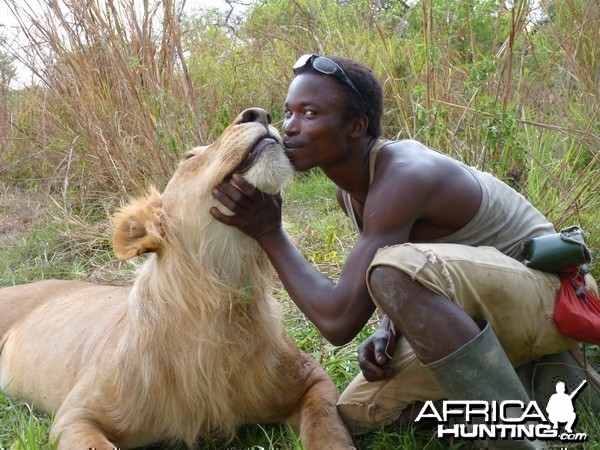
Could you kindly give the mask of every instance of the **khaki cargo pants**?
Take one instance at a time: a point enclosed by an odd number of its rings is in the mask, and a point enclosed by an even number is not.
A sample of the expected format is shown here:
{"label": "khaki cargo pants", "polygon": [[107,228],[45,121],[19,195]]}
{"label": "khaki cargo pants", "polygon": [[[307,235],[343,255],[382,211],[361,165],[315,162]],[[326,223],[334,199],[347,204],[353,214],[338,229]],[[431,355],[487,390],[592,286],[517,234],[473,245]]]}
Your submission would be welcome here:
{"label": "khaki cargo pants", "polygon": [[[486,319],[491,325],[509,358],[515,367],[541,356],[565,351],[575,346],[576,342],[560,334],[554,325],[553,316],[555,301],[560,285],[560,278],[555,275],[534,270],[490,247],[472,247],[454,244],[405,244],[381,249],[376,255],[367,274],[367,283],[371,269],[379,265],[392,266],[404,272],[429,289],[456,302],[472,317]],[[400,337],[396,351],[390,363],[395,369],[394,378],[368,383],[360,373],[340,396],[338,408],[345,421],[358,433],[394,422],[403,410],[418,401],[441,400],[445,396],[417,358],[405,339]]]}

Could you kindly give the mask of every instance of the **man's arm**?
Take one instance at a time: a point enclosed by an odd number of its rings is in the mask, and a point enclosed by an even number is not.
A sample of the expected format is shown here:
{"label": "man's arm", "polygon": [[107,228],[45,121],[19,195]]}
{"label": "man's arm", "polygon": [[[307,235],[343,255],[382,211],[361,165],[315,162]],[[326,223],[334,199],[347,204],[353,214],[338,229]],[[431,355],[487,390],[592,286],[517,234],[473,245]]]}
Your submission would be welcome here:
{"label": "man's arm", "polygon": [[210,212],[218,220],[228,225],[235,226],[248,235],[255,238],[266,253],[289,295],[310,321],[314,323],[326,339],[336,345],[342,345],[351,340],[364,326],[372,314],[375,308],[367,289],[365,275],[371,260],[384,241],[376,242],[372,239],[361,238],[352,250],[336,283],[313,267],[302,255],[290,240],[281,225],[281,200],[279,196],[269,196],[255,189],[241,177],[233,176],[238,189],[230,184],[222,184],[212,194],[236,215],[227,216],[214,207]]}
{"label": "man's arm", "polygon": [[[348,273],[348,261],[345,265],[339,280],[335,283],[311,265],[291,242],[283,229],[258,240],[260,245],[264,249],[272,263],[289,295],[309,320],[313,322],[327,340],[336,345],[343,345],[352,339],[364,326],[374,311],[375,307],[370,297],[364,280],[368,262],[362,271],[362,277],[357,277],[353,280],[344,280],[343,273]],[[364,265],[360,260],[357,264]]]}
{"label": "man's arm", "polygon": [[[367,289],[366,272],[377,250],[386,246],[407,242],[411,228],[418,216],[425,201],[428,189],[423,189],[408,195],[410,185],[415,181],[408,175],[401,178],[403,186],[398,183],[398,177],[382,177],[378,183],[375,179],[370,191],[363,216],[364,228],[363,234],[350,253],[336,283],[315,269],[301,254],[291,242],[281,225],[281,199],[277,196],[269,196],[254,188],[240,176],[235,175],[233,179],[238,188],[228,183],[222,184],[212,192],[215,198],[233,212],[233,216],[224,215],[215,208],[210,211],[216,219],[228,225],[235,226],[248,235],[254,237],[267,254],[291,298],[328,341],[338,345],[345,344],[353,338],[367,322],[375,308]],[[395,208],[389,205],[402,205]]]}

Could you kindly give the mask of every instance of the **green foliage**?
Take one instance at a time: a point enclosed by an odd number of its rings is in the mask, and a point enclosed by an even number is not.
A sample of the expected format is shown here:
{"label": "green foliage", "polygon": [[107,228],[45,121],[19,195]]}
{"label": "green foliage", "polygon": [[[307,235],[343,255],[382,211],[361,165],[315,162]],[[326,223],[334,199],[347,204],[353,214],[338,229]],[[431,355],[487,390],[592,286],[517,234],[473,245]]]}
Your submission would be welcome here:
{"label": "green foliage", "polygon": [[21,450],[56,450],[58,443],[52,442],[48,442],[48,436],[50,429],[51,418],[43,415],[34,413],[27,405],[13,402],[0,392],[0,449]]}
{"label": "green foliage", "polygon": [[[309,172],[298,175],[295,183],[288,187],[283,194],[285,215],[294,216],[294,221],[286,224],[289,232],[295,236],[296,243],[306,258],[323,272],[335,277],[335,272],[339,271],[357,235],[339,206],[335,196],[335,187],[332,182],[319,171],[313,170]],[[319,209],[305,208],[307,204],[320,204]]]}

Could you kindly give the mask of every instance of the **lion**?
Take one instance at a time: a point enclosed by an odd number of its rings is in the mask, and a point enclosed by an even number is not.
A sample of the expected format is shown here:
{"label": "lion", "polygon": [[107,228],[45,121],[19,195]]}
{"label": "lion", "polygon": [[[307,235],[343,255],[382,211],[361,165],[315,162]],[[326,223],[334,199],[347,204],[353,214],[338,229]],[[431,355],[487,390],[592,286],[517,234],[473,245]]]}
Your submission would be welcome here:
{"label": "lion", "polygon": [[231,439],[241,424],[283,422],[289,425],[307,449],[332,449],[353,448],[353,441],[336,409],[338,390],[323,368],[299,349],[284,328],[278,303],[273,299],[269,260],[254,239],[213,219],[209,211],[214,205],[231,214],[211,196],[211,189],[238,171],[256,188],[273,195],[293,177],[293,170],[285,154],[280,137],[265,110],[254,108],[243,111],[213,144],[193,149],[180,164],[161,195],[154,189],[144,198],[133,201],[114,215],[113,251],[120,260],[151,252],[130,287],[94,284],[89,282],[49,280],[0,289],[0,388],[10,396],[22,398],[39,411],[55,414],[50,437],[59,440],[59,449],[91,448],[101,449],[130,448],[166,440],[179,440],[191,447],[201,438],[216,435]]}

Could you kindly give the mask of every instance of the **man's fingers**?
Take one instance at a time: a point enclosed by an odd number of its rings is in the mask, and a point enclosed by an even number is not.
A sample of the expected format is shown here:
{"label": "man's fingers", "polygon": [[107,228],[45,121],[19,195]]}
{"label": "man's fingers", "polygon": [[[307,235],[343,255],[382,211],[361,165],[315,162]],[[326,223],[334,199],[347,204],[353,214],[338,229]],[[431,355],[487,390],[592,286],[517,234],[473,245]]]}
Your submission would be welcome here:
{"label": "man's fingers", "polygon": [[364,362],[364,364],[361,364],[361,369],[363,376],[366,380],[370,382],[382,380],[393,376],[394,372],[393,368],[381,367],[368,362]]}
{"label": "man's fingers", "polygon": [[224,182],[214,188],[212,192],[214,198],[220,201],[222,204],[235,213],[248,208],[251,202],[247,189],[248,185],[252,191],[248,191],[251,193],[254,189],[249,183],[245,182],[245,186],[246,192],[242,191],[235,181],[235,180],[232,181],[237,184],[235,185],[230,182]]}
{"label": "man's fingers", "polygon": [[228,182],[223,182],[217,187],[225,194],[235,201],[239,201],[247,198],[247,194],[243,191],[241,189],[233,179],[232,181]]}
{"label": "man's fingers", "polygon": [[238,174],[233,174],[232,179],[235,183],[239,189],[241,191],[248,196],[252,196],[256,190],[254,186],[247,181],[242,175]]}
{"label": "man's fingers", "polygon": [[374,339],[374,355],[376,359],[379,364],[384,364],[392,358],[392,354],[390,352],[392,346],[393,348],[393,342],[389,342],[395,338],[390,333],[385,333],[380,336]]}
{"label": "man's fingers", "polygon": [[212,207],[210,210],[211,215],[218,221],[222,223],[227,225],[231,225],[233,216],[231,216],[224,214],[216,207]]}
{"label": "man's fingers", "polygon": [[368,381],[374,381],[382,378],[383,372],[382,368],[381,368],[367,360],[362,360],[359,364],[364,377]]}
{"label": "man's fingers", "polygon": [[374,347],[370,345],[363,345],[358,347],[359,365],[364,377],[368,382],[377,381],[386,378],[386,369],[380,366],[378,362],[375,360]]}
{"label": "man's fingers", "polygon": [[378,363],[382,365],[386,363],[390,358],[387,352],[388,338],[379,338],[374,341],[374,355]]}
{"label": "man's fingers", "polygon": [[[233,212],[239,207],[239,200],[231,197],[231,192],[228,186],[223,184],[215,188],[213,188],[212,193],[213,197],[226,207]],[[236,190],[238,189],[232,188]]]}

